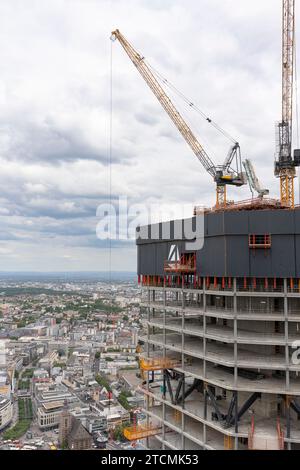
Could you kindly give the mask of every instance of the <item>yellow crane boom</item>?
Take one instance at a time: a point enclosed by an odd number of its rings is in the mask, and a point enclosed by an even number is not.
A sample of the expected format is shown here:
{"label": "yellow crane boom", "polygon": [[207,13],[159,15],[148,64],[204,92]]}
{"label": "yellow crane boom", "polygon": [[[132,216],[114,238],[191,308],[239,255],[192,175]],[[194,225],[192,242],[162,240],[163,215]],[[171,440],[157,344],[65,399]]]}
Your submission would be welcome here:
{"label": "yellow crane boom", "polygon": [[280,178],[280,187],[281,205],[294,208],[295,204],[294,187],[294,181],[296,174],[296,167],[300,165],[300,158],[299,150],[295,150],[294,159],[292,153],[292,137],[293,115],[293,93],[294,71],[295,41],[295,0],[282,0],[282,119],[278,126],[278,155],[275,164],[275,175]]}
{"label": "yellow crane boom", "polygon": [[[245,176],[242,170],[240,150],[239,144],[235,143],[225,161],[224,165],[220,166],[216,166],[206,152],[190,128],[176,108],[146,63],[144,59],[131,45],[117,28],[112,34],[112,40],[118,40],[133,63],[158,100],[173,122],[185,140],[205,169],[213,178],[217,185],[217,199],[216,206],[221,207],[226,206],[226,185],[242,186],[246,183]],[[236,169],[231,166],[235,158]]]}

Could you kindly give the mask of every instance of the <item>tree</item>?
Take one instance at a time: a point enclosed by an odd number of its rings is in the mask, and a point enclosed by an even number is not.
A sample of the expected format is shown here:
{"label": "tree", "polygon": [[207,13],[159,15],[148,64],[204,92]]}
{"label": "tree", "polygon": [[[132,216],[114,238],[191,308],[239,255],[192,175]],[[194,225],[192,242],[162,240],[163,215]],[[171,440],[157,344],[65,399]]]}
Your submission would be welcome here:
{"label": "tree", "polygon": [[130,423],[127,422],[127,423],[122,424],[116,427],[113,432],[113,439],[125,442],[126,440],[126,438],[124,436],[124,429],[129,426],[130,426]]}
{"label": "tree", "polygon": [[95,379],[98,383],[98,384],[107,389],[107,391],[111,391],[110,383],[109,382],[105,377],[98,374],[99,375],[96,375]]}
{"label": "tree", "polygon": [[118,398],[119,403],[127,410],[129,410],[133,407],[129,404],[128,400],[128,397],[131,397],[132,395],[131,393],[124,390],[120,393],[120,394]]}
{"label": "tree", "polygon": [[66,439],[62,442],[61,447],[62,450],[67,450],[69,449],[67,440]]}

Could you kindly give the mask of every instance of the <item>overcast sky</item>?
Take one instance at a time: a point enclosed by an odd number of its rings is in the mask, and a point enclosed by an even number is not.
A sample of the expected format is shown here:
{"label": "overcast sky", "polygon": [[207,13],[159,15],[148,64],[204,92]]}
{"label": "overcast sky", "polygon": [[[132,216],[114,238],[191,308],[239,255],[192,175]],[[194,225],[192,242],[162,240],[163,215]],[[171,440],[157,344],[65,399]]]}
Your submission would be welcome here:
{"label": "overcast sky", "polygon": [[[214,205],[215,191],[213,183],[157,102],[119,44],[110,42],[110,32],[118,27],[136,49],[164,76],[240,142],[244,158],[251,158],[263,183],[270,188],[272,196],[278,196],[279,185],[273,174],[275,139],[274,124],[281,116],[281,0],[35,0],[0,0],[0,271],[34,271],[108,270],[108,243],[96,238],[97,207],[109,199],[109,182],[110,61],[112,48],[113,74],[113,114],[112,197],[127,196],[130,203],[199,204]],[[230,144],[197,115],[187,112],[186,116],[212,159],[220,164],[227,154]],[[135,243],[120,241],[112,243],[112,270],[136,270]],[[230,190],[230,198],[249,198],[249,189]],[[180,110],[186,112],[182,104],[176,100]]]}

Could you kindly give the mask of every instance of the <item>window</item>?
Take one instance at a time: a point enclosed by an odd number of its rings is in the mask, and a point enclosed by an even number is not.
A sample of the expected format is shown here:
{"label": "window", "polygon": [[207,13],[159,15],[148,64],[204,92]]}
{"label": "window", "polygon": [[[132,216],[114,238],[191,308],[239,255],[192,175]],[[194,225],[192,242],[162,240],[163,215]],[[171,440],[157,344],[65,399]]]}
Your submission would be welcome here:
{"label": "window", "polygon": [[249,235],[249,247],[252,248],[262,248],[267,249],[271,248],[271,234],[257,235],[251,234],[253,235]]}

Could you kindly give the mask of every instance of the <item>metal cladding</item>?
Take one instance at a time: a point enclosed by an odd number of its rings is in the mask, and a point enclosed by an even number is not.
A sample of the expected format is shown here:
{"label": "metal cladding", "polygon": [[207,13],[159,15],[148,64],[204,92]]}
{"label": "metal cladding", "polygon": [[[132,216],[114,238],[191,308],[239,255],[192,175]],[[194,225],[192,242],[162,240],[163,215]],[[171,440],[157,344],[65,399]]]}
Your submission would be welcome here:
{"label": "metal cladding", "polygon": [[[197,237],[204,233],[204,241],[202,249],[195,250],[196,256],[197,275],[202,276],[235,277],[257,277],[300,278],[300,209],[293,210],[274,210],[230,211],[206,213],[203,216],[203,230],[199,230]],[[174,225],[183,224],[183,221],[171,221],[170,226],[170,237],[165,237],[166,229],[166,224],[159,224],[154,226],[142,227],[143,237],[137,238],[138,264],[137,269],[139,275],[164,275],[164,265],[168,258],[172,246],[176,245],[180,255],[194,251],[186,248],[186,240],[182,237],[174,237]],[[254,246],[250,240],[256,237],[260,239],[267,238],[270,242],[260,246]],[[190,221],[196,226],[196,217]]]}

